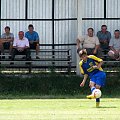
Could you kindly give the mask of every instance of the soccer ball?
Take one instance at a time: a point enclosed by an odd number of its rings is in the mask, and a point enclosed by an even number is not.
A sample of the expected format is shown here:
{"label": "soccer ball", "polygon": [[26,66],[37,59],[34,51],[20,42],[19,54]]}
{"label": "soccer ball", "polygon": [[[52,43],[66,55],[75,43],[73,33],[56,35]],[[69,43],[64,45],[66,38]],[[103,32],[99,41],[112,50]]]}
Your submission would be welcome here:
{"label": "soccer ball", "polygon": [[95,98],[100,98],[102,94],[101,90],[97,89],[95,89],[94,91],[93,89],[93,94]]}

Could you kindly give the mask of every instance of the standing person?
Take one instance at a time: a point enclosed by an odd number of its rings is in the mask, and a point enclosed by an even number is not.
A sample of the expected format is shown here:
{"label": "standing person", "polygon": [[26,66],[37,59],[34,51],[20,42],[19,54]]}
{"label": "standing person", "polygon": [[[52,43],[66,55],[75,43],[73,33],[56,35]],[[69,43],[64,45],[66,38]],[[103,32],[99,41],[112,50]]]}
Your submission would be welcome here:
{"label": "standing person", "polygon": [[23,31],[19,31],[18,35],[19,37],[20,38],[16,38],[13,43],[13,46],[11,58],[13,61],[15,57],[15,55],[26,55],[26,60],[30,60],[30,56],[29,43],[28,39],[24,37],[24,32]]}
{"label": "standing person", "polygon": [[38,57],[39,53],[39,36],[37,32],[33,30],[35,29],[34,28],[32,24],[31,24],[28,26],[28,30],[30,30],[25,33],[25,37],[29,40],[30,45],[30,49],[35,49],[36,51],[36,59],[39,59],[39,55]]}
{"label": "standing person", "polygon": [[101,54],[100,56],[99,46],[100,44],[97,36],[94,36],[94,29],[92,28],[88,28],[87,30],[88,34],[84,36],[78,37],[77,42],[77,51],[78,53],[80,49],[86,49],[89,56],[90,55],[92,54],[93,55],[99,56],[100,58]]}
{"label": "standing person", "polygon": [[[87,96],[88,99],[92,99],[94,98],[93,91],[93,90],[98,89],[99,89],[105,85],[106,74],[105,73],[101,67],[101,66],[103,62],[103,60],[93,55],[87,55],[87,53],[85,49],[81,50],[79,53],[79,57],[82,59],[79,64],[80,66],[80,70],[81,74],[85,75],[84,76],[83,80],[80,85],[82,87],[84,86],[86,81],[89,75],[90,80],[89,87],[90,85],[91,92],[92,94]],[[100,98],[96,98],[96,107],[99,107],[100,103]]]}
{"label": "standing person", "polygon": [[[4,56],[4,50],[4,49],[8,49],[9,51],[10,56],[11,54],[12,48],[14,37],[13,33],[10,32],[10,28],[11,27],[7,26],[5,28],[5,34],[4,32],[1,36],[1,38],[0,42],[1,40],[0,45],[1,51]],[[4,58],[6,57],[2,57]],[[10,58],[10,57],[9,56],[9,58]]]}
{"label": "standing person", "polygon": [[101,31],[99,31],[97,32],[97,36],[99,40],[100,44],[100,48],[103,50],[107,50],[108,52],[109,48],[109,43],[111,38],[111,34],[108,30],[107,32],[107,26],[106,25],[102,25],[101,27]]}
{"label": "standing person", "polygon": [[119,30],[115,30],[114,33],[114,38],[112,38],[109,44],[110,50],[108,53],[108,54],[111,58],[116,60],[120,60],[120,31]]}

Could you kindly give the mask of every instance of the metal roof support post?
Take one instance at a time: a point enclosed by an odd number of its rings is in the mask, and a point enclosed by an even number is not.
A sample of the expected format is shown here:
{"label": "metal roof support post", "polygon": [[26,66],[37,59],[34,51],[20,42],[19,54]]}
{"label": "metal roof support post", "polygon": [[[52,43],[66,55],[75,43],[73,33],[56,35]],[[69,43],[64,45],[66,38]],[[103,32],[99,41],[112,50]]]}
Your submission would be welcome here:
{"label": "metal roof support post", "polygon": [[[83,0],[78,0],[77,2],[79,3],[77,4],[78,6],[77,6],[77,13],[78,15],[77,15],[77,24],[78,24],[78,35],[80,35],[81,36],[82,35],[82,17],[83,17],[83,7],[84,7],[83,2],[82,2]],[[80,59],[78,55],[77,52],[76,53],[77,55],[76,56],[77,56],[77,62],[76,62],[76,74],[81,76],[81,74],[80,74],[80,69],[79,69],[79,61],[80,61]],[[76,50],[76,51],[78,51]]]}

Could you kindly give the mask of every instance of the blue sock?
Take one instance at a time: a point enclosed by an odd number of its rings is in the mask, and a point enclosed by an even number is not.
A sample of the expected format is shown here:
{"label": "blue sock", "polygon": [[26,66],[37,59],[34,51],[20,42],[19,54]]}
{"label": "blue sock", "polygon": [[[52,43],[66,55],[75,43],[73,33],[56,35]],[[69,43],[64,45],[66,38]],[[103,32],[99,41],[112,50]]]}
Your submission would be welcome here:
{"label": "blue sock", "polygon": [[96,98],[96,102],[100,102],[100,98]]}
{"label": "blue sock", "polygon": [[93,91],[94,90],[97,88],[93,87],[92,87],[91,90],[92,93]]}

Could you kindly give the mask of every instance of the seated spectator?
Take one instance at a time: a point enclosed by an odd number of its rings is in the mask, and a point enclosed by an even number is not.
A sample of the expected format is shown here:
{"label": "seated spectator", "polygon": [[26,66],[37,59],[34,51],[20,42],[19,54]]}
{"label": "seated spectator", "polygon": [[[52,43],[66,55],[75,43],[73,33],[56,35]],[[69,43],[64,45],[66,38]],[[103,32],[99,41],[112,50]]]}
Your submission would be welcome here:
{"label": "seated spectator", "polygon": [[109,48],[109,43],[111,38],[111,34],[108,30],[107,32],[107,26],[106,25],[102,25],[101,27],[101,31],[99,31],[97,32],[97,36],[99,40],[100,44],[100,48],[103,50],[107,50],[108,52]]}
{"label": "seated spectator", "polygon": [[115,30],[114,33],[114,38],[111,39],[109,44],[110,50],[108,53],[108,54],[111,58],[116,60],[120,60],[120,31],[119,30]]}
{"label": "seated spectator", "polygon": [[13,43],[13,46],[11,58],[13,61],[15,57],[15,55],[26,55],[26,60],[29,60],[30,58],[30,54],[29,43],[28,39],[24,37],[24,32],[22,31],[20,31],[18,35],[19,35],[19,38],[15,39]]}
{"label": "seated spectator", "polygon": [[30,45],[30,49],[35,49],[36,51],[36,59],[39,59],[39,55],[38,57],[39,51],[39,36],[37,32],[33,30],[35,29],[34,28],[32,24],[31,23],[28,27],[28,30],[30,30],[25,33],[25,37],[29,40]]}
{"label": "seated spectator", "polygon": [[88,28],[87,33],[88,31],[88,35],[83,36],[78,38],[77,41],[77,51],[79,54],[79,50],[84,49],[86,49],[88,54],[89,55],[93,55],[100,56],[100,54],[98,50],[99,49],[99,45],[100,45],[99,41],[97,37],[93,35],[94,31],[93,28]]}
{"label": "seated spectator", "polygon": [[[0,44],[1,51],[4,56],[4,50],[4,49],[8,49],[9,51],[10,56],[11,54],[12,46],[14,38],[14,37],[13,33],[10,33],[10,28],[11,27],[7,26],[5,28],[5,33],[2,34],[0,41],[1,41]],[[2,57],[4,58],[6,57]],[[10,58],[10,57],[9,56],[9,58]]]}

